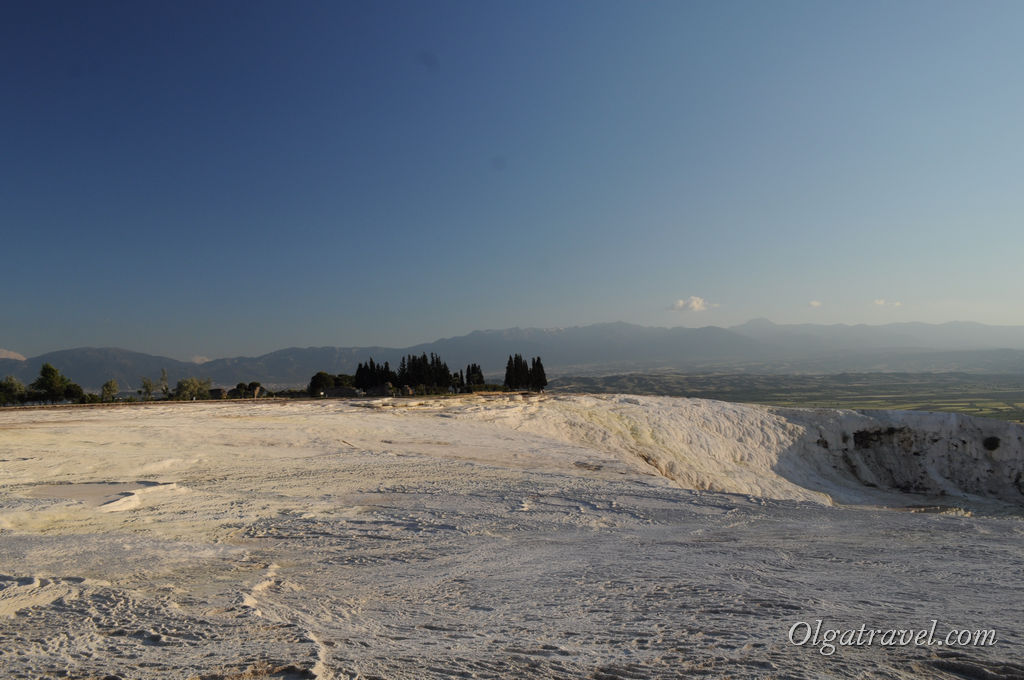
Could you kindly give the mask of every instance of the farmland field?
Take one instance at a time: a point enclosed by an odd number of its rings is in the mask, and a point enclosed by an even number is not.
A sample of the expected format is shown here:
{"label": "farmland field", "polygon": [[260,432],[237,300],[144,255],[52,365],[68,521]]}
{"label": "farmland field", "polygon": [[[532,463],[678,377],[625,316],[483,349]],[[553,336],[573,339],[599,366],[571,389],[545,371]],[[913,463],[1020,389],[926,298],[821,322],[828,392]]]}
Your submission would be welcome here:
{"label": "farmland field", "polygon": [[646,395],[683,396],[737,402],[789,406],[855,409],[894,409],[951,412],[1024,423],[1024,375],[991,375],[956,373],[869,373],[822,375],[699,374],[656,373],[652,374],[633,374],[599,377],[569,377],[554,379],[548,389],[559,392],[626,393]]}

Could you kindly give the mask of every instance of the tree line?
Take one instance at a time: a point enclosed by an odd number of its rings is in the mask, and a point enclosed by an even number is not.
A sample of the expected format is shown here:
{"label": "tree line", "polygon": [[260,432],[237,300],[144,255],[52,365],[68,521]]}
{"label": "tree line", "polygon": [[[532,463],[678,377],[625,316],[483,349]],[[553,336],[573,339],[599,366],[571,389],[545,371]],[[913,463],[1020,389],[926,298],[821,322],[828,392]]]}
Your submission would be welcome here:
{"label": "tree line", "polygon": [[44,363],[41,369],[39,378],[27,387],[19,380],[12,376],[6,376],[0,383],[0,403],[7,404],[23,404],[29,402],[81,401],[87,398],[83,389],[78,385],[72,382],[58,370],[49,363]]}
{"label": "tree line", "polygon": [[541,391],[548,383],[543,365],[539,357],[534,357],[528,365],[525,359],[519,354],[509,356],[505,371],[504,385],[511,390],[524,390]]}
{"label": "tree line", "polygon": [[323,371],[319,372],[312,377],[306,390],[310,397],[330,396],[360,390],[365,393],[403,391],[407,394],[429,394],[462,393],[491,389],[529,390],[540,391],[548,384],[541,358],[535,356],[528,365],[519,353],[508,358],[513,372],[506,371],[504,385],[487,385],[481,366],[472,362],[463,369],[453,372],[438,354],[424,354],[418,355],[410,354],[402,358],[397,369],[393,369],[388,361],[377,363],[372,357],[365,363],[359,362],[354,375],[341,374],[333,375]]}
{"label": "tree line", "polygon": [[12,376],[6,376],[0,383],[0,404],[51,403],[96,403],[106,400],[111,400],[117,391],[117,382],[112,380],[104,384],[99,395],[85,392],[82,387],[73,382],[52,365],[45,362],[41,367],[39,377],[26,387],[21,381]]}
{"label": "tree line", "polygon": [[[27,387],[12,375],[0,380],[0,405],[35,403],[94,403],[113,402],[118,398],[120,388],[116,379],[109,380],[102,385],[99,394],[86,392],[50,363],[44,363],[40,370],[40,376]],[[166,370],[162,370],[160,379],[155,380],[145,377],[141,378],[141,387],[137,392],[138,396],[147,401],[158,395],[167,400],[193,400],[210,398],[211,380],[189,377],[179,380],[174,388],[170,387]],[[227,393],[231,397],[240,387],[243,391],[238,396],[254,396],[261,389],[259,383],[240,384],[236,389]]]}
{"label": "tree line", "polygon": [[387,361],[382,364],[376,364],[371,356],[367,364],[359,363],[354,376],[353,384],[358,389],[368,391],[388,385],[415,388],[422,393],[443,393],[460,390],[466,386],[463,372],[452,373],[447,364],[436,353],[431,353],[429,357],[424,353],[419,356],[409,354],[401,359],[397,371],[392,369]]}
{"label": "tree line", "polygon": [[[519,354],[509,356],[503,385],[488,385],[480,365],[473,362],[453,373],[438,354],[418,355],[410,354],[402,358],[396,371],[387,361],[377,364],[372,357],[365,363],[359,362],[354,375],[319,372],[312,377],[305,391],[287,390],[277,396],[327,396],[333,392],[366,393],[403,391],[407,394],[463,393],[487,389],[526,390],[541,391],[548,384],[540,356],[528,362]],[[16,377],[8,376],[0,381],[0,405],[35,403],[98,403],[116,401],[120,392],[118,382],[113,378],[102,385],[99,394],[87,393],[50,363],[44,363],[36,380],[26,387]],[[171,388],[166,370],[162,370],[159,380],[142,376],[137,396],[146,402],[156,398],[182,401],[203,400],[215,397],[250,398],[270,395],[259,382],[239,383],[230,390],[213,389],[211,380],[188,377],[181,379]]]}

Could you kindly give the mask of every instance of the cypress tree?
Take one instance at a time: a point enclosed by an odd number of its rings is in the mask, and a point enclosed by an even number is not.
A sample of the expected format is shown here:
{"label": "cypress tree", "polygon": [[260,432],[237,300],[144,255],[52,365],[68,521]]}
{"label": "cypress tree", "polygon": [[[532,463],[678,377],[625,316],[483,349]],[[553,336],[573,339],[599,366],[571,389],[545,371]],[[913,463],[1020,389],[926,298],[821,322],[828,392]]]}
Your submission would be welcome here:
{"label": "cypress tree", "polygon": [[465,381],[468,386],[483,385],[485,384],[485,379],[481,368],[478,364],[472,363],[467,366],[465,376]]}
{"label": "cypress tree", "polygon": [[515,384],[515,364],[512,355],[509,355],[504,378],[504,386],[508,389],[512,390],[516,389]]}
{"label": "cypress tree", "polygon": [[530,385],[530,375],[529,368],[525,360],[520,354],[516,354],[515,358],[516,368],[516,379],[517,385],[516,389],[528,389]]}
{"label": "cypress tree", "polygon": [[531,389],[538,392],[543,390],[548,383],[543,365],[540,356],[533,358],[530,374],[531,380]]}

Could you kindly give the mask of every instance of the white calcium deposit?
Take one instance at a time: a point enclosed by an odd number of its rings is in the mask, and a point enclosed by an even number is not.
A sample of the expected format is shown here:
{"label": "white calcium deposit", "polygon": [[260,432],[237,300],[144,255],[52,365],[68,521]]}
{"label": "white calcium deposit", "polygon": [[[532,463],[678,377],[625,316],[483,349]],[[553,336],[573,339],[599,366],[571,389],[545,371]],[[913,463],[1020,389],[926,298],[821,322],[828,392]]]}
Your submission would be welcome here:
{"label": "white calcium deposit", "polygon": [[[1024,427],[948,414],[781,409],[698,400],[620,396],[501,396],[438,399],[150,404],[119,408],[0,409],[0,671],[9,678],[679,678],[1021,678],[1024,610]],[[995,629],[998,643],[982,647],[868,645],[841,647],[831,656],[787,639],[794,624],[820,620],[826,628],[926,629]]]}
{"label": "white calcium deposit", "polygon": [[847,411],[820,409],[778,409],[705,400],[622,396],[576,396],[544,401],[543,407],[510,409],[492,418],[517,430],[538,433],[569,443],[609,452],[628,462],[641,461],[683,487],[784,499],[845,503],[873,503],[903,505],[914,501],[902,494],[907,492],[940,498],[945,502],[982,502],[991,499],[1024,504],[1024,427],[1007,422],[972,418],[958,414],[899,411]]}

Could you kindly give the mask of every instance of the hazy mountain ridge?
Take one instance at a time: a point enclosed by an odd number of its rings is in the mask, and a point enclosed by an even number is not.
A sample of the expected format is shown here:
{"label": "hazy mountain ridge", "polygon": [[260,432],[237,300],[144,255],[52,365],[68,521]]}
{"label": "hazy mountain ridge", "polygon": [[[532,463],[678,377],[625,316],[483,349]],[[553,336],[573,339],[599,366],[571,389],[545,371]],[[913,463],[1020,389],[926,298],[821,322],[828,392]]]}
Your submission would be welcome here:
{"label": "hazy mountain ridge", "polygon": [[500,375],[508,354],[541,355],[550,374],[602,375],[615,372],[668,370],[783,373],[832,373],[846,371],[957,371],[999,373],[1024,373],[1024,327],[955,322],[944,324],[902,323],[879,326],[857,325],[775,324],[762,318],[729,328],[646,327],[620,322],[550,329],[518,328],[479,331],[404,348],[368,347],[290,347],[255,357],[220,358],[199,364],[115,348],[78,348],[52,352],[26,359],[0,358],[0,376],[12,375],[27,383],[35,379],[43,362],[52,363],[73,380],[91,391],[113,377],[124,391],[137,389],[142,376],[157,379],[164,368],[172,384],[188,375],[211,379],[215,385],[229,386],[255,380],[272,387],[303,386],[315,372],[354,373],[357,363],[371,358],[396,365],[406,354],[438,353],[454,371],[471,362],[480,363],[490,376]]}
{"label": "hazy mountain ridge", "polygon": [[915,348],[937,350],[1024,349],[1024,326],[994,326],[971,322],[949,322],[941,324],[929,324],[917,322],[904,322],[874,326],[863,324],[850,325],[846,324],[776,324],[764,319],[755,319],[740,325],[731,327],[732,331],[753,339],[786,343],[800,349],[813,349],[821,347],[823,343],[833,350],[850,348],[859,350],[876,349]]}

